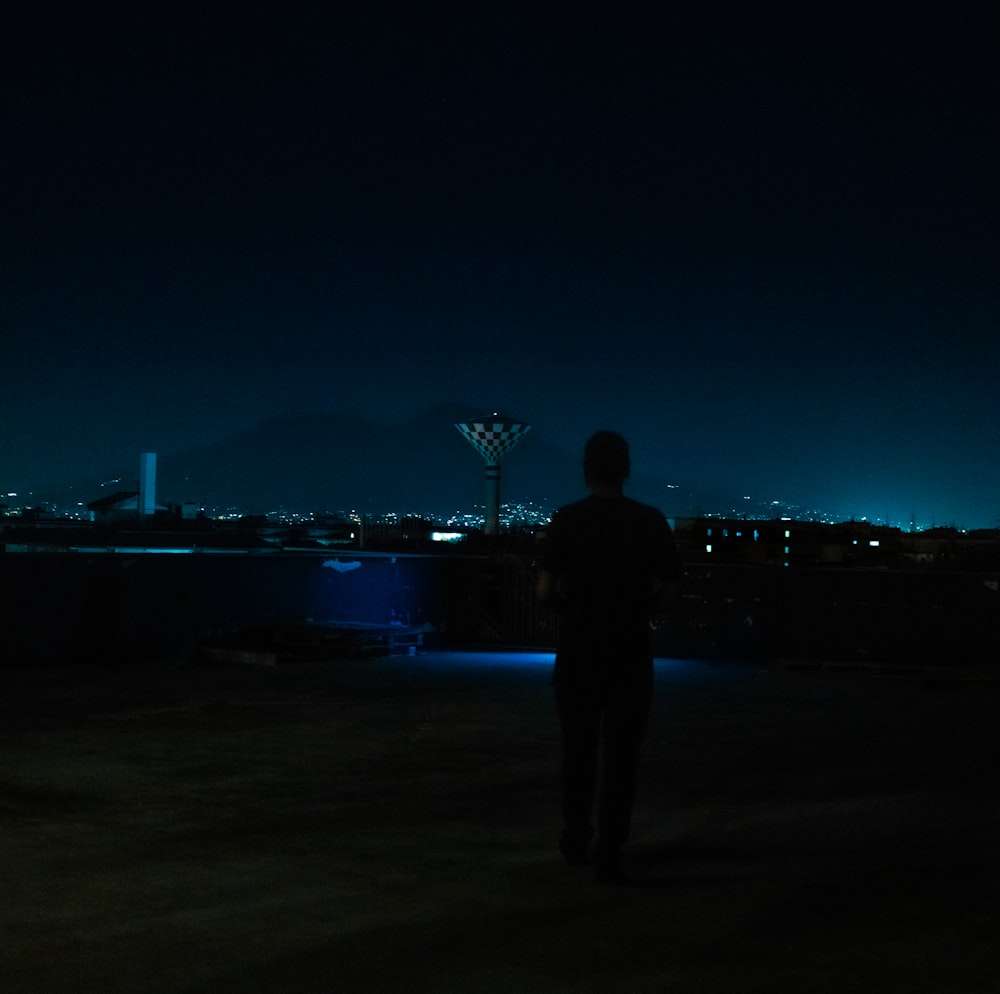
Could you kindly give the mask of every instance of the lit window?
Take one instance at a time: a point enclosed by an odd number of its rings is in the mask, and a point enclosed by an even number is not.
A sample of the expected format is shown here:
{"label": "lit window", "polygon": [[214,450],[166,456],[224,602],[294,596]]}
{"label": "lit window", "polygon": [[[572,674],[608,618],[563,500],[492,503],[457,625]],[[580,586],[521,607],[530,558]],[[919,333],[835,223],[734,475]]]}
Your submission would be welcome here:
{"label": "lit window", "polygon": [[711,554],[712,550],[712,545],[710,544],[706,544],[706,552]]}

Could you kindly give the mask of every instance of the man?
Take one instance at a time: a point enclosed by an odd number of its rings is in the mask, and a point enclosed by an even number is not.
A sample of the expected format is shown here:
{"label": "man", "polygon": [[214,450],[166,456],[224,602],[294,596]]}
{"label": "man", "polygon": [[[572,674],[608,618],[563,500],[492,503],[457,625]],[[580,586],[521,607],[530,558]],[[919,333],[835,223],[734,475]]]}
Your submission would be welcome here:
{"label": "man", "polygon": [[640,751],[652,700],[653,666],[650,638],[650,620],[664,611],[675,596],[681,571],[670,527],[661,512],[624,496],[623,485],[630,472],[629,447],[621,434],[599,430],[585,445],[583,469],[590,496],[559,509],[548,528],[540,558],[537,591],[539,599],[563,614],[553,679],[563,741],[562,774],[563,827],[559,847],[569,864],[588,863],[593,832],[592,813],[598,790],[599,756],[603,739],[603,765],[597,812],[598,837],[594,856],[599,880],[622,882],[621,851],[629,835]]}

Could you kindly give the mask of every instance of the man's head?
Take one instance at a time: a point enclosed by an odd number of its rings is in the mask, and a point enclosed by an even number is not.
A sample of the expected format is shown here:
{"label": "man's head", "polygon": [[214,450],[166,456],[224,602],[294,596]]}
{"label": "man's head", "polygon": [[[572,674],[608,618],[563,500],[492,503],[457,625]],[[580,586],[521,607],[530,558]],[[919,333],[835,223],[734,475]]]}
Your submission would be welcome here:
{"label": "man's head", "polygon": [[614,431],[602,430],[595,433],[586,443],[583,463],[585,482],[591,487],[621,489],[630,471],[630,458],[628,444],[624,437]]}

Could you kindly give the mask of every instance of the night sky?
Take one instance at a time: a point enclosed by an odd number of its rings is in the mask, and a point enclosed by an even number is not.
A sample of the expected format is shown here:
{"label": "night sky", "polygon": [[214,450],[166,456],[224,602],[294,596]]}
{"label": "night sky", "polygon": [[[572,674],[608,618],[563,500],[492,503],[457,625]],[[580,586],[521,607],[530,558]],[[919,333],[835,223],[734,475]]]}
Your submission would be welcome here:
{"label": "night sky", "polygon": [[[140,451],[175,454],[217,443],[272,418],[341,412],[398,430],[404,447],[454,446],[453,427],[416,439],[405,426],[441,404],[505,412],[534,424],[536,439],[575,456],[593,428],[614,427],[631,439],[635,469],[675,482],[906,524],[993,527],[1000,519],[1000,287],[1000,82],[996,4],[905,5],[757,4],[494,5],[248,3],[224,15],[185,5],[111,13],[5,14],[0,25],[3,385],[0,490],[37,490],[89,474],[136,473]],[[477,466],[472,452],[447,483],[461,489]],[[528,480],[509,498],[534,499]]]}

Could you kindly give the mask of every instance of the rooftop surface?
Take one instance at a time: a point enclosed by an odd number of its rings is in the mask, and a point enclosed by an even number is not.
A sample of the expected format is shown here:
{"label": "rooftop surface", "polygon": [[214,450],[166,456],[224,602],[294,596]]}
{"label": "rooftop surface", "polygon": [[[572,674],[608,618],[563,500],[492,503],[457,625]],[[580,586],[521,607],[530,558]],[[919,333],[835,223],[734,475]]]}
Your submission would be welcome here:
{"label": "rooftop surface", "polygon": [[790,992],[897,991],[959,994],[997,990],[995,940],[1000,924],[1000,805],[995,780],[1000,692],[996,687],[662,660],[628,861],[633,887],[599,885],[589,869],[565,867],[556,855],[558,735],[549,688],[549,654],[451,653],[281,666],[0,669],[0,876],[0,988],[7,994],[67,991],[316,992]]}

